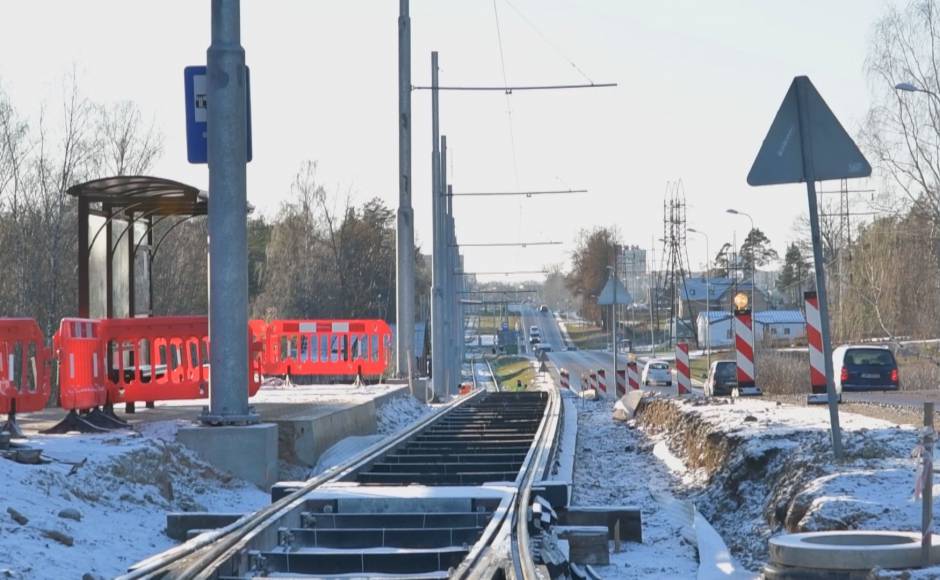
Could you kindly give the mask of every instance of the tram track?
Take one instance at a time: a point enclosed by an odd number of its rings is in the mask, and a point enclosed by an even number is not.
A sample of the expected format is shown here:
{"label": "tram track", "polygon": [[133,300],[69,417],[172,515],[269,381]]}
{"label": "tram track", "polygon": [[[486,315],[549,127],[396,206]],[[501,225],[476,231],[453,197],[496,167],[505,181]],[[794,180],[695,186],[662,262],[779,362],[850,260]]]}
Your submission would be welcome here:
{"label": "tram track", "polygon": [[274,503],[224,528],[203,535],[133,566],[121,579],[235,579],[281,577],[535,578],[527,524],[532,485],[546,477],[555,454],[561,405],[557,390],[517,393],[478,392],[456,401],[397,435],[376,444],[345,463],[303,483],[300,487]]}

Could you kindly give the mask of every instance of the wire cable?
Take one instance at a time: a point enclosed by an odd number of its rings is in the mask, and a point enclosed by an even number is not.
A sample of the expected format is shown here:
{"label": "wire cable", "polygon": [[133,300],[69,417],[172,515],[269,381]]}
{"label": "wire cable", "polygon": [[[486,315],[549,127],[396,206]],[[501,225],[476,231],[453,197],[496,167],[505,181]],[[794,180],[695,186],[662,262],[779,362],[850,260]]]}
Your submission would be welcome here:
{"label": "wire cable", "polygon": [[581,76],[591,84],[595,84],[593,80],[571,59],[563,52],[557,44],[553,42],[518,8],[509,0],[504,0],[509,7],[519,16],[522,21],[526,24],[547,44]]}

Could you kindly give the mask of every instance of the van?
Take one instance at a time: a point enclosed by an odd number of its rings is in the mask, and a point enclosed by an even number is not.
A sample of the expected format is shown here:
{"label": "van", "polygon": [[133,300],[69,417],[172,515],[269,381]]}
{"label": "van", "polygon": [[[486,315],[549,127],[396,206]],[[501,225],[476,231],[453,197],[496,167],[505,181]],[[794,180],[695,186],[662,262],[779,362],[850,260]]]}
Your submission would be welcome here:
{"label": "van", "polygon": [[833,352],[833,380],[836,392],[839,396],[843,392],[875,390],[898,390],[900,386],[899,369],[893,353],[888,347],[863,345],[844,345],[836,348]]}

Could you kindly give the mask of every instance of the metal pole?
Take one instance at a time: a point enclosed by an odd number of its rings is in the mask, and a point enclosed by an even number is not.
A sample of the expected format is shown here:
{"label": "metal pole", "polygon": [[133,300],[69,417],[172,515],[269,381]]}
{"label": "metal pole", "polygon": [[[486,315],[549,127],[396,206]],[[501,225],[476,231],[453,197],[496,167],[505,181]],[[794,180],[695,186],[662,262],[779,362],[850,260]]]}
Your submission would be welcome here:
{"label": "metal pole", "polygon": [[833,380],[833,367],[824,261],[821,241],[811,142],[808,131],[802,130],[810,125],[806,105],[805,78],[797,79],[797,104],[799,115],[800,135],[803,160],[803,171],[807,189],[812,242],[815,266],[815,275],[821,322],[820,332],[823,344],[823,353],[825,360],[825,368],[833,450],[836,459],[841,461],[843,454],[838,409],[838,403]]}
{"label": "metal pole", "polygon": [[443,237],[443,226],[440,188],[441,184],[440,175],[441,166],[440,159],[439,111],[438,96],[438,54],[435,50],[431,53],[432,99],[432,250],[432,291],[431,300],[432,380],[435,391],[446,398],[448,394],[446,377],[444,321],[445,313],[443,306],[443,286],[446,276],[446,241]]}
{"label": "metal pole", "polygon": [[934,434],[934,402],[925,402],[924,407],[923,462],[922,515],[922,540],[921,544],[922,554],[922,564],[926,567],[930,565],[930,551],[932,540],[932,527],[933,497],[932,493],[933,481],[933,457],[935,441]]}
{"label": "metal pole", "polygon": [[415,312],[415,280],[414,225],[411,190],[411,46],[409,0],[400,0],[400,13],[398,21],[399,47],[399,202],[397,214],[397,282],[396,286],[397,344],[397,373],[399,377],[408,374],[414,360]]}
{"label": "metal pole", "polygon": [[618,323],[617,316],[617,288],[619,284],[618,275],[619,244],[614,244],[614,261],[612,273],[613,275],[613,292],[612,317],[613,329],[612,333],[613,349],[613,380],[614,384],[613,393],[617,392],[616,386],[618,365],[618,354],[617,327]]}
{"label": "metal pole", "polygon": [[710,323],[710,282],[709,263],[710,259],[709,240],[708,235],[703,233],[706,240],[706,269],[705,273],[706,279],[706,349],[707,368],[710,372],[711,364],[710,336],[711,332]]}
{"label": "metal pole", "polygon": [[452,304],[454,296],[453,290],[455,269],[453,263],[449,206],[448,201],[445,196],[447,183],[447,138],[443,134],[440,138],[440,161],[438,194],[442,216],[441,224],[443,244],[440,248],[443,255],[445,275],[442,280],[442,290],[443,294],[442,307],[444,314],[442,318],[444,343],[444,363],[447,370],[446,384],[448,394],[456,394],[452,331],[453,323],[453,313]]}
{"label": "metal pole", "polygon": [[240,0],[211,0],[211,44],[207,51],[208,92],[208,123],[207,128],[209,180],[209,331],[211,343],[210,359],[211,369],[209,406],[200,419],[207,424],[253,423],[259,419],[248,406],[248,317],[246,164],[247,160],[246,85],[245,53],[240,43]]}

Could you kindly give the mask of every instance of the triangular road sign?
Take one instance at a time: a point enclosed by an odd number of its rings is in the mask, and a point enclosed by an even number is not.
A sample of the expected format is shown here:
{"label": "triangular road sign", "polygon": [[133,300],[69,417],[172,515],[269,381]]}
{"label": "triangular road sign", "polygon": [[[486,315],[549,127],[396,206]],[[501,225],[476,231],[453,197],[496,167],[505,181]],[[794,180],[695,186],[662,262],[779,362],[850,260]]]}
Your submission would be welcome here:
{"label": "triangular road sign", "polygon": [[[807,77],[799,76],[794,79],[773,122],[747,177],[747,181],[751,186],[805,182],[804,160],[801,139],[801,130],[808,131],[809,153],[807,160],[812,163],[812,178],[817,181],[835,179],[865,177],[871,175],[871,167],[860,151]],[[802,123],[800,118],[801,108],[805,108]]]}
{"label": "triangular road sign", "polygon": [[546,365],[544,360],[543,360],[540,365],[539,370],[540,373],[544,373],[549,371],[548,370],[547,365]]}
{"label": "triangular road sign", "polygon": [[597,305],[611,305],[614,301],[614,284],[616,284],[616,301],[618,305],[628,305],[632,304],[632,297],[618,278],[615,283],[613,274],[609,274],[605,285],[597,298]]}
{"label": "triangular road sign", "polygon": [[543,350],[540,354],[538,360],[544,363],[545,362],[549,360],[547,353]]}

